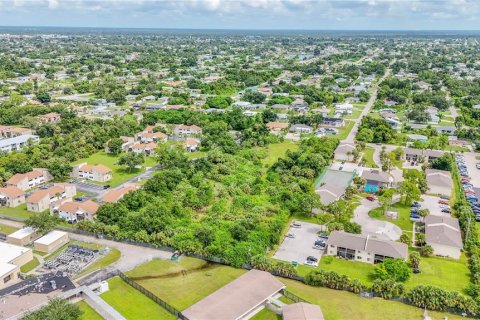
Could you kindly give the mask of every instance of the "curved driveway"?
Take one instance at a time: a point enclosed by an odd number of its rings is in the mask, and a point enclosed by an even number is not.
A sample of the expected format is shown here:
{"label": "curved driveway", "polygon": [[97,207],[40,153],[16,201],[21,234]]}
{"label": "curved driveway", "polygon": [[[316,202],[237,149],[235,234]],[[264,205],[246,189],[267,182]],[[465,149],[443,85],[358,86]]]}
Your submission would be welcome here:
{"label": "curved driveway", "polygon": [[352,221],[357,223],[362,226],[362,235],[368,235],[379,239],[395,241],[399,239],[403,231],[397,226],[392,223],[387,221],[383,221],[371,218],[368,214],[371,210],[379,207],[378,201],[370,201],[366,199],[362,199],[360,205],[355,208],[354,213],[354,217]]}

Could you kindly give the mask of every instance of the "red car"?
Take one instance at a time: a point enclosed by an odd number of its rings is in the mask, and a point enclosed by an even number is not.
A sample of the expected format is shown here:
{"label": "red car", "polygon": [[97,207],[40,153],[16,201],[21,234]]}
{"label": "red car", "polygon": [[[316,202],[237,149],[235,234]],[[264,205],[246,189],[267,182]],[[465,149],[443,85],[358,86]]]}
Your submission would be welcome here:
{"label": "red car", "polygon": [[439,200],[438,203],[441,204],[449,205],[449,202],[445,200]]}
{"label": "red car", "polygon": [[369,196],[367,196],[366,199],[370,201],[375,201],[376,199],[376,197],[371,195]]}

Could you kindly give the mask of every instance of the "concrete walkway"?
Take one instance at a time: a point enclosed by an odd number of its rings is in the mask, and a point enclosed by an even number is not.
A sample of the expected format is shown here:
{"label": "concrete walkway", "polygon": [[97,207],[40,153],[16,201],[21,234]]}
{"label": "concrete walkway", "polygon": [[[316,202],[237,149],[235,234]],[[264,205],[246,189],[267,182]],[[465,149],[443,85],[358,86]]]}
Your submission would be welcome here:
{"label": "concrete walkway", "polygon": [[371,236],[379,239],[386,240],[396,241],[401,237],[402,231],[399,227],[390,222],[378,220],[370,217],[368,214],[370,211],[380,206],[378,201],[370,201],[366,199],[362,199],[360,205],[355,208],[354,213],[354,217],[352,221],[357,223],[362,226],[362,234]]}

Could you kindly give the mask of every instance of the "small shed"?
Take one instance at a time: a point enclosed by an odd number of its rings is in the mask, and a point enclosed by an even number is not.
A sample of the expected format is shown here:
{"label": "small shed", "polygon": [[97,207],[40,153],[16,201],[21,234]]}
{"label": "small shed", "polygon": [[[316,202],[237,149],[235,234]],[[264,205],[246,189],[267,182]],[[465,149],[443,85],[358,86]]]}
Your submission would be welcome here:
{"label": "small shed", "polygon": [[61,247],[62,245],[66,244],[69,240],[68,233],[62,231],[54,230],[45,235],[34,242],[34,249],[43,252],[50,253]]}

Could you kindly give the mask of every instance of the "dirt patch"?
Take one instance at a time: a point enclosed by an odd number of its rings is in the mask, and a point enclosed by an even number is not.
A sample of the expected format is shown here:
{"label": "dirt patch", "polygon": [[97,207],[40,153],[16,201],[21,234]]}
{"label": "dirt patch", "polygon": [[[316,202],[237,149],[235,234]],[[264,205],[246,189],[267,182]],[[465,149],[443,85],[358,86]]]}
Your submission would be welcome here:
{"label": "dirt patch", "polygon": [[199,267],[191,269],[184,269],[174,272],[156,275],[149,275],[145,276],[129,277],[129,278],[135,281],[148,280],[157,279],[168,278],[172,278],[180,276],[185,276],[191,273],[193,273],[202,272],[216,267],[218,266],[214,263],[206,262]]}

